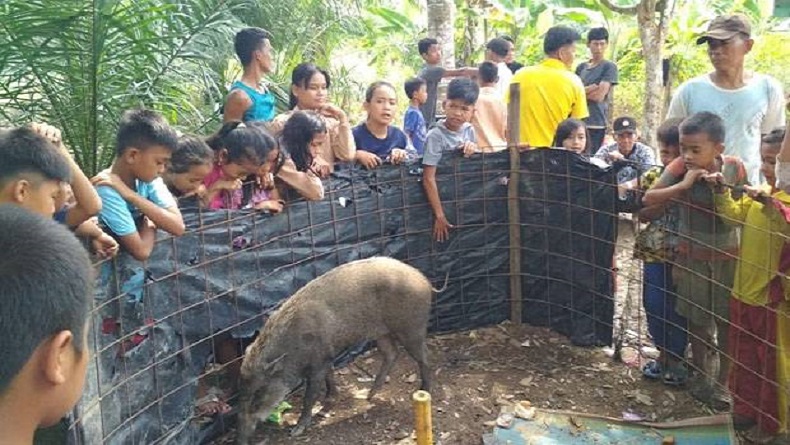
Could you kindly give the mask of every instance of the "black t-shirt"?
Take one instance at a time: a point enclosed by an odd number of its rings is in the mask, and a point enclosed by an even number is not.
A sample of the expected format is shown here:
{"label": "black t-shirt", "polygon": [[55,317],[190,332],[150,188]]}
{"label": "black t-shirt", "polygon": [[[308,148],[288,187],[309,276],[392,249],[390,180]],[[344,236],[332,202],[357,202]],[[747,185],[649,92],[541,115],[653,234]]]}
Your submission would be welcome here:
{"label": "black t-shirt", "polygon": [[[581,79],[585,87],[602,82],[608,82],[613,86],[618,83],[618,70],[617,65],[610,61],[605,60],[591,68],[589,62],[585,62],[579,65],[576,69],[576,73]],[[587,101],[588,105],[589,115],[585,120],[588,126],[601,128],[607,126],[608,109],[610,105],[611,98],[611,94],[608,93],[604,100],[600,102]]]}

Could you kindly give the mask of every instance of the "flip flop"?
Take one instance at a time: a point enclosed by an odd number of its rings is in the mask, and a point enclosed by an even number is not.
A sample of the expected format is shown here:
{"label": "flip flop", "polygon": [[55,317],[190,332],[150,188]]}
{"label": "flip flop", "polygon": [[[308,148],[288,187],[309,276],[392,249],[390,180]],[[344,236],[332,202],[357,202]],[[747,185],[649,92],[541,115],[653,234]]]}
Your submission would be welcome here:
{"label": "flip flop", "polygon": [[661,378],[664,373],[663,372],[662,366],[658,361],[652,360],[645,364],[642,368],[642,373],[644,377],[655,380]]}
{"label": "flip flop", "polygon": [[682,386],[686,384],[688,380],[689,376],[688,369],[683,365],[679,364],[674,366],[670,366],[667,370],[663,375],[663,383],[669,386]]}

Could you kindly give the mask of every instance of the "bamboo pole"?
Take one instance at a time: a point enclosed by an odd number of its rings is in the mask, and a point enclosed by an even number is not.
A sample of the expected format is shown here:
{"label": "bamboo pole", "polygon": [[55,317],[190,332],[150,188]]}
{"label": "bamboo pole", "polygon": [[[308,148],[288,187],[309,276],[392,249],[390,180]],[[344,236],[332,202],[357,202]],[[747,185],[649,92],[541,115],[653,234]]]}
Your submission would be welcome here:
{"label": "bamboo pole", "polygon": [[415,421],[416,441],[417,445],[433,445],[432,430],[431,395],[427,391],[419,390],[413,394],[413,403],[415,415]]}
{"label": "bamboo pole", "polygon": [[520,172],[520,151],[519,147],[520,139],[520,84],[512,83],[509,90],[508,119],[507,125],[508,135],[508,144],[510,155],[510,172],[508,186],[508,202],[510,249],[510,277],[511,321],[517,324],[522,324],[522,297],[521,260],[521,231],[519,194]]}

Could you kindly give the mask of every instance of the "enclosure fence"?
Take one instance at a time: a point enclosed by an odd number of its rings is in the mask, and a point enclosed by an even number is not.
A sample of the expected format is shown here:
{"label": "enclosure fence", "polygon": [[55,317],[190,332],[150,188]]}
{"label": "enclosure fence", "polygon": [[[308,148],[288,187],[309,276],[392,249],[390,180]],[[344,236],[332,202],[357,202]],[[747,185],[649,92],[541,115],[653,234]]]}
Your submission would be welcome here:
{"label": "enclosure fence", "polygon": [[[662,337],[678,331],[700,340],[720,365],[729,360],[747,383],[760,388],[734,403],[744,411],[780,430],[787,427],[788,365],[788,307],[783,274],[789,264],[752,264],[751,274],[763,273],[783,299],[765,303],[765,317],[766,335],[748,341],[754,331],[737,331],[744,323],[694,299],[683,302],[710,321],[707,331],[691,330],[672,313],[653,310],[649,321],[642,305],[649,288],[643,279],[643,261],[635,258],[634,239],[646,230],[646,224],[626,209],[617,189],[616,168],[600,168],[583,156],[563,150],[541,149],[523,152],[513,149],[464,158],[459,154],[446,154],[437,171],[437,183],[448,220],[454,225],[449,240],[438,244],[432,237],[433,217],[423,191],[421,165],[384,166],[372,171],[341,165],[326,183],[326,198],[317,202],[291,200],[283,214],[272,215],[248,211],[207,211],[188,201],[180,202],[188,230],[181,238],[160,235],[150,259],[142,264],[123,254],[99,265],[91,332],[92,355],[84,396],[73,414],[68,432],[69,444],[202,443],[229,427],[222,416],[210,423],[196,422],[195,402],[201,395],[201,385],[241,361],[241,356],[222,362],[220,344],[230,342],[240,352],[284,300],[313,278],[348,261],[379,255],[394,257],[417,267],[439,288],[449,276],[447,290],[435,295],[429,329],[434,333],[473,329],[509,321],[548,327],[568,337],[576,345],[613,347],[617,357],[628,347],[642,357],[653,343],[667,344],[667,338],[650,338],[648,322],[662,324]],[[732,263],[732,272],[713,273],[679,254],[664,261],[668,269],[685,271],[696,286],[731,295],[738,253],[709,244],[704,246]],[[778,224],[768,238],[784,256],[787,228]],[[662,289],[676,303],[687,298],[666,277]],[[716,386],[715,368],[701,367],[695,371]],[[736,236],[746,240],[748,230],[766,230],[741,221]],[[739,223],[716,213],[715,224]],[[667,236],[683,240],[683,231],[667,229]],[[338,366],[348,362],[359,349],[341,357]],[[782,211],[768,200],[764,212]],[[723,330],[737,343],[725,347]],[[715,213],[715,209],[696,207],[690,211]],[[772,401],[786,409],[767,410]],[[740,340],[759,347],[740,348]],[[705,241],[686,237],[691,244]]]}

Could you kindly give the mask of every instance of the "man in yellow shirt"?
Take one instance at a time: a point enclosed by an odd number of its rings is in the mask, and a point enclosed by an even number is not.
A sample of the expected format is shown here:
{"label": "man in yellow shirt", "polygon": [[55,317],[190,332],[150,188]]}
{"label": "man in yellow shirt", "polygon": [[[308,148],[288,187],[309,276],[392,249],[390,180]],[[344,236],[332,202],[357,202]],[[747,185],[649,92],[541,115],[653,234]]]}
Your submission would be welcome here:
{"label": "man in yellow shirt", "polygon": [[[580,34],[571,28],[563,26],[556,26],[549,29],[544,39],[544,52],[547,58],[538,65],[524,68],[516,73],[511,82],[520,84],[520,144],[532,147],[550,147],[554,138],[555,132],[560,122],[569,117],[580,119],[588,117],[588,111],[584,87],[580,78],[571,71],[576,50],[576,42],[582,39]],[[510,94],[509,89],[506,94],[506,101],[509,102]]]}

